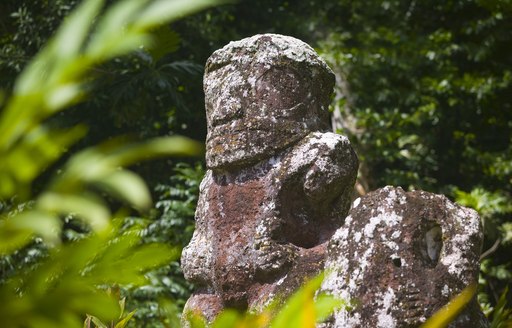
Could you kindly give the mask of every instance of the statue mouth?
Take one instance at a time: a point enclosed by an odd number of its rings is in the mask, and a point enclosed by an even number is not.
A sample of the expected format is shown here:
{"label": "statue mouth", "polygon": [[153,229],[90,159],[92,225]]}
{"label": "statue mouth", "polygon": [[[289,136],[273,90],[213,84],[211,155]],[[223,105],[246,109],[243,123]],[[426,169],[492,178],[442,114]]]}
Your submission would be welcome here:
{"label": "statue mouth", "polygon": [[255,163],[265,158],[273,156],[278,152],[301,139],[310,132],[306,124],[301,122],[286,120],[280,120],[277,122],[274,120],[260,120],[256,123],[248,124],[246,120],[237,120],[229,123],[222,124],[212,129],[209,129],[206,142],[207,164],[210,168],[220,168],[228,165],[235,166],[243,166]]}
{"label": "statue mouth", "polygon": [[247,138],[241,138],[244,139],[256,139],[260,133],[265,134],[279,134],[284,138],[288,137],[294,139],[297,134],[304,135],[310,130],[306,122],[298,122],[295,120],[291,120],[282,118],[275,119],[259,119],[255,122],[251,122],[251,120],[243,119],[234,120],[226,123],[213,124],[208,130],[206,143],[214,142],[218,139],[223,139],[227,138],[232,139],[236,136],[247,134]]}
{"label": "statue mouth", "polygon": [[215,115],[211,114],[210,119],[211,124],[208,127],[208,132],[218,130],[232,130],[232,132],[244,131],[267,130],[272,130],[273,127],[278,126],[295,124],[297,125],[306,124],[308,115],[306,105],[301,102],[289,108],[270,109],[263,107],[257,110],[253,109],[230,109],[221,115]]}

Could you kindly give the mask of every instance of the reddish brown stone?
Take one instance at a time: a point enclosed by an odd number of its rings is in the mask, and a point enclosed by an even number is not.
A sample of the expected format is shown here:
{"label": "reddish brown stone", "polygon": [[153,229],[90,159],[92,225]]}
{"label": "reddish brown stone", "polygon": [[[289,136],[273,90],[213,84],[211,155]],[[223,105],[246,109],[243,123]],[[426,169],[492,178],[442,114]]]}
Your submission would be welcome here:
{"label": "reddish brown stone", "polygon": [[329,128],[327,107],[334,79],[331,71],[309,46],[296,39],[277,35],[261,35],[230,44],[212,55],[207,64],[205,79],[206,106],[208,122],[207,155],[208,171],[202,183],[199,202],[196,214],[196,230],[190,244],[183,250],[182,265],[185,277],[200,287],[187,303],[185,312],[197,311],[211,321],[221,308],[228,307],[244,310],[261,308],[278,295],[284,298],[298,288],[307,278],[317,274],[323,267],[327,242],[336,229],[341,226],[350,205],[350,199],[358,165],[357,158],[346,137],[324,131]]}
{"label": "reddish brown stone", "polygon": [[[187,326],[187,313],[198,313],[211,322],[224,307],[256,311],[277,298],[282,299],[294,292],[306,279],[319,273],[326,265],[328,272],[322,290],[353,302],[353,307],[338,311],[321,327],[417,327],[467,286],[477,280],[482,235],[477,212],[455,205],[443,196],[418,191],[406,193],[400,188],[387,187],[357,199],[347,219],[358,162],[347,138],[328,132],[328,104],[334,81],[333,73],[310,47],[294,38],[271,34],[256,36],[232,43],[214,53],[207,62],[204,83],[208,131],[206,159],[208,170],[202,182],[196,216],[196,229],[190,244],[183,250],[182,267],[186,278],[199,286],[185,306],[183,325]],[[474,299],[450,327],[484,328],[488,324]]]}

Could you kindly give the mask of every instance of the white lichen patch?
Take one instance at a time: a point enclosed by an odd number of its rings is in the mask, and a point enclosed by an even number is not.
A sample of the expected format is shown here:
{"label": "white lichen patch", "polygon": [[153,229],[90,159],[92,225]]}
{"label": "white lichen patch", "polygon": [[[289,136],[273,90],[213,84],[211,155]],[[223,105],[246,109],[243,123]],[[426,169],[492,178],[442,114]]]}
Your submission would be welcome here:
{"label": "white lichen patch", "polygon": [[352,208],[357,208],[359,205],[361,201],[361,199],[359,196],[358,198],[354,200],[352,204]]}
{"label": "white lichen patch", "polygon": [[397,225],[402,221],[402,217],[397,215],[394,211],[390,213],[383,213],[369,219],[369,223],[366,224],[364,228],[364,235],[369,238],[374,238],[374,233],[378,226],[384,227],[385,226],[393,227]]}
{"label": "white lichen patch", "polygon": [[478,240],[482,238],[480,226],[480,221],[478,215],[474,210],[462,207],[451,202],[445,198],[445,204],[447,211],[455,221],[454,225],[457,229],[456,234],[446,241],[442,250],[440,262],[447,267],[448,272],[456,277],[466,285],[470,283],[473,278],[467,274],[468,270],[475,271],[471,268],[477,265],[477,254],[473,254],[475,249],[474,240]]}
{"label": "white lichen patch", "polygon": [[315,144],[319,144],[326,145],[332,150],[334,150],[340,143],[344,144],[348,144],[349,143],[348,138],[342,135],[336,134],[329,132],[327,133],[315,133],[313,134],[314,138],[312,139],[312,143]]}
{"label": "white lichen patch", "polygon": [[362,233],[358,231],[354,233],[354,240],[355,242],[359,242],[361,241]]}
{"label": "white lichen patch", "polygon": [[397,243],[393,241],[385,240],[386,237],[384,235],[382,239],[384,244],[385,245],[392,251],[398,251],[399,249],[399,247]]}
{"label": "white lichen patch", "polygon": [[392,316],[391,311],[392,313],[392,308],[395,302],[395,294],[392,288],[389,287],[386,292],[382,295],[378,295],[375,297],[383,297],[378,300],[379,309],[377,311],[377,328],[392,328],[396,327],[396,319]]}
{"label": "white lichen patch", "polygon": [[457,277],[466,283],[469,283],[468,278],[464,274],[464,270],[469,267],[468,258],[467,260],[466,255],[469,250],[469,246],[468,241],[466,237],[461,235],[457,235],[453,237],[452,242],[449,248],[441,259],[441,263],[447,267],[449,273]]}
{"label": "white lichen patch", "polygon": [[391,238],[396,240],[397,239],[401,236],[401,230],[399,229],[396,230],[392,232],[394,233],[392,233]]}
{"label": "white lichen patch", "polygon": [[445,284],[443,287],[441,292],[444,297],[448,297],[451,296],[451,291],[449,287]]}

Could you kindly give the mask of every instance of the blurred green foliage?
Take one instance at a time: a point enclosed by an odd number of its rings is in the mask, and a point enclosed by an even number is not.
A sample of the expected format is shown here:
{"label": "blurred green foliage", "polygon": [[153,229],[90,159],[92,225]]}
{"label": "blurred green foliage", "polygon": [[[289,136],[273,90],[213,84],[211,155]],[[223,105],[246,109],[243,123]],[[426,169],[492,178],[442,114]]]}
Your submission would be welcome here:
{"label": "blurred green foliage", "polygon": [[[174,168],[174,173],[167,182],[158,184],[155,188],[157,199],[155,207],[146,219],[138,217],[128,217],[125,222],[126,226],[135,225],[141,225],[145,227],[140,233],[145,243],[157,242],[175,246],[181,249],[187,245],[192,236],[194,225],[194,216],[199,190],[199,185],[204,173],[204,169],[200,163],[193,165],[178,163]],[[172,326],[172,322],[178,322],[185,302],[193,291],[193,286],[184,279],[178,260],[177,259],[145,274],[150,279],[147,283],[137,287],[123,290],[127,298],[127,308],[137,310],[131,323],[133,327],[165,327]]]}
{"label": "blurred green foliage", "polygon": [[[7,100],[3,105],[0,118],[0,197],[2,205],[0,216],[0,251],[2,267],[0,298],[2,302],[0,325],[4,327],[81,327],[87,313],[86,324],[119,318],[124,309],[124,302],[120,305],[101,287],[110,285],[139,286],[149,281],[145,272],[179,257],[179,249],[166,244],[141,242],[142,231],[140,226],[125,227],[122,210],[116,219],[108,202],[107,195],[141,212],[149,210],[151,206],[151,193],[142,179],[134,173],[123,168],[139,161],[158,156],[200,154],[202,146],[184,137],[162,137],[138,143],[129,143],[120,139],[112,139],[98,146],[89,147],[69,157],[66,165],[52,175],[47,186],[37,193],[32,190],[33,181],[67,152],[69,147],[86,133],[84,126],[57,129],[46,123],[51,118],[84,98],[91,69],[111,59],[131,52],[143,46],[153,49],[150,31],[164,23],[211,4],[205,0],[191,4],[185,1],[125,1],[116,3],[102,13],[103,0],[88,0],[79,5],[66,19],[54,36],[28,64],[16,80]],[[77,238],[65,238],[65,223],[80,219],[85,229]],[[34,261],[14,263],[26,249]],[[125,325],[133,313],[118,321],[118,326]]]}

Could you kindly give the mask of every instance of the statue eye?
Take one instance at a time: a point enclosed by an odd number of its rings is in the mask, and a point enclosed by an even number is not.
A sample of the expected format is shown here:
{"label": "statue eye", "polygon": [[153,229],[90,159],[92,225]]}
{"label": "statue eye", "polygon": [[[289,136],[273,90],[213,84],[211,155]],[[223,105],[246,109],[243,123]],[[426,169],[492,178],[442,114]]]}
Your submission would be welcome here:
{"label": "statue eye", "polygon": [[432,225],[423,230],[420,237],[420,252],[421,256],[428,266],[433,267],[437,265],[443,245],[442,236],[442,230],[440,226],[436,224],[437,225]]}
{"label": "statue eye", "polygon": [[258,78],[255,84],[255,91],[258,99],[268,106],[279,109],[286,109],[291,108],[302,102],[309,92],[309,85],[304,78],[297,72],[290,68],[282,68],[278,67],[269,69]]}

